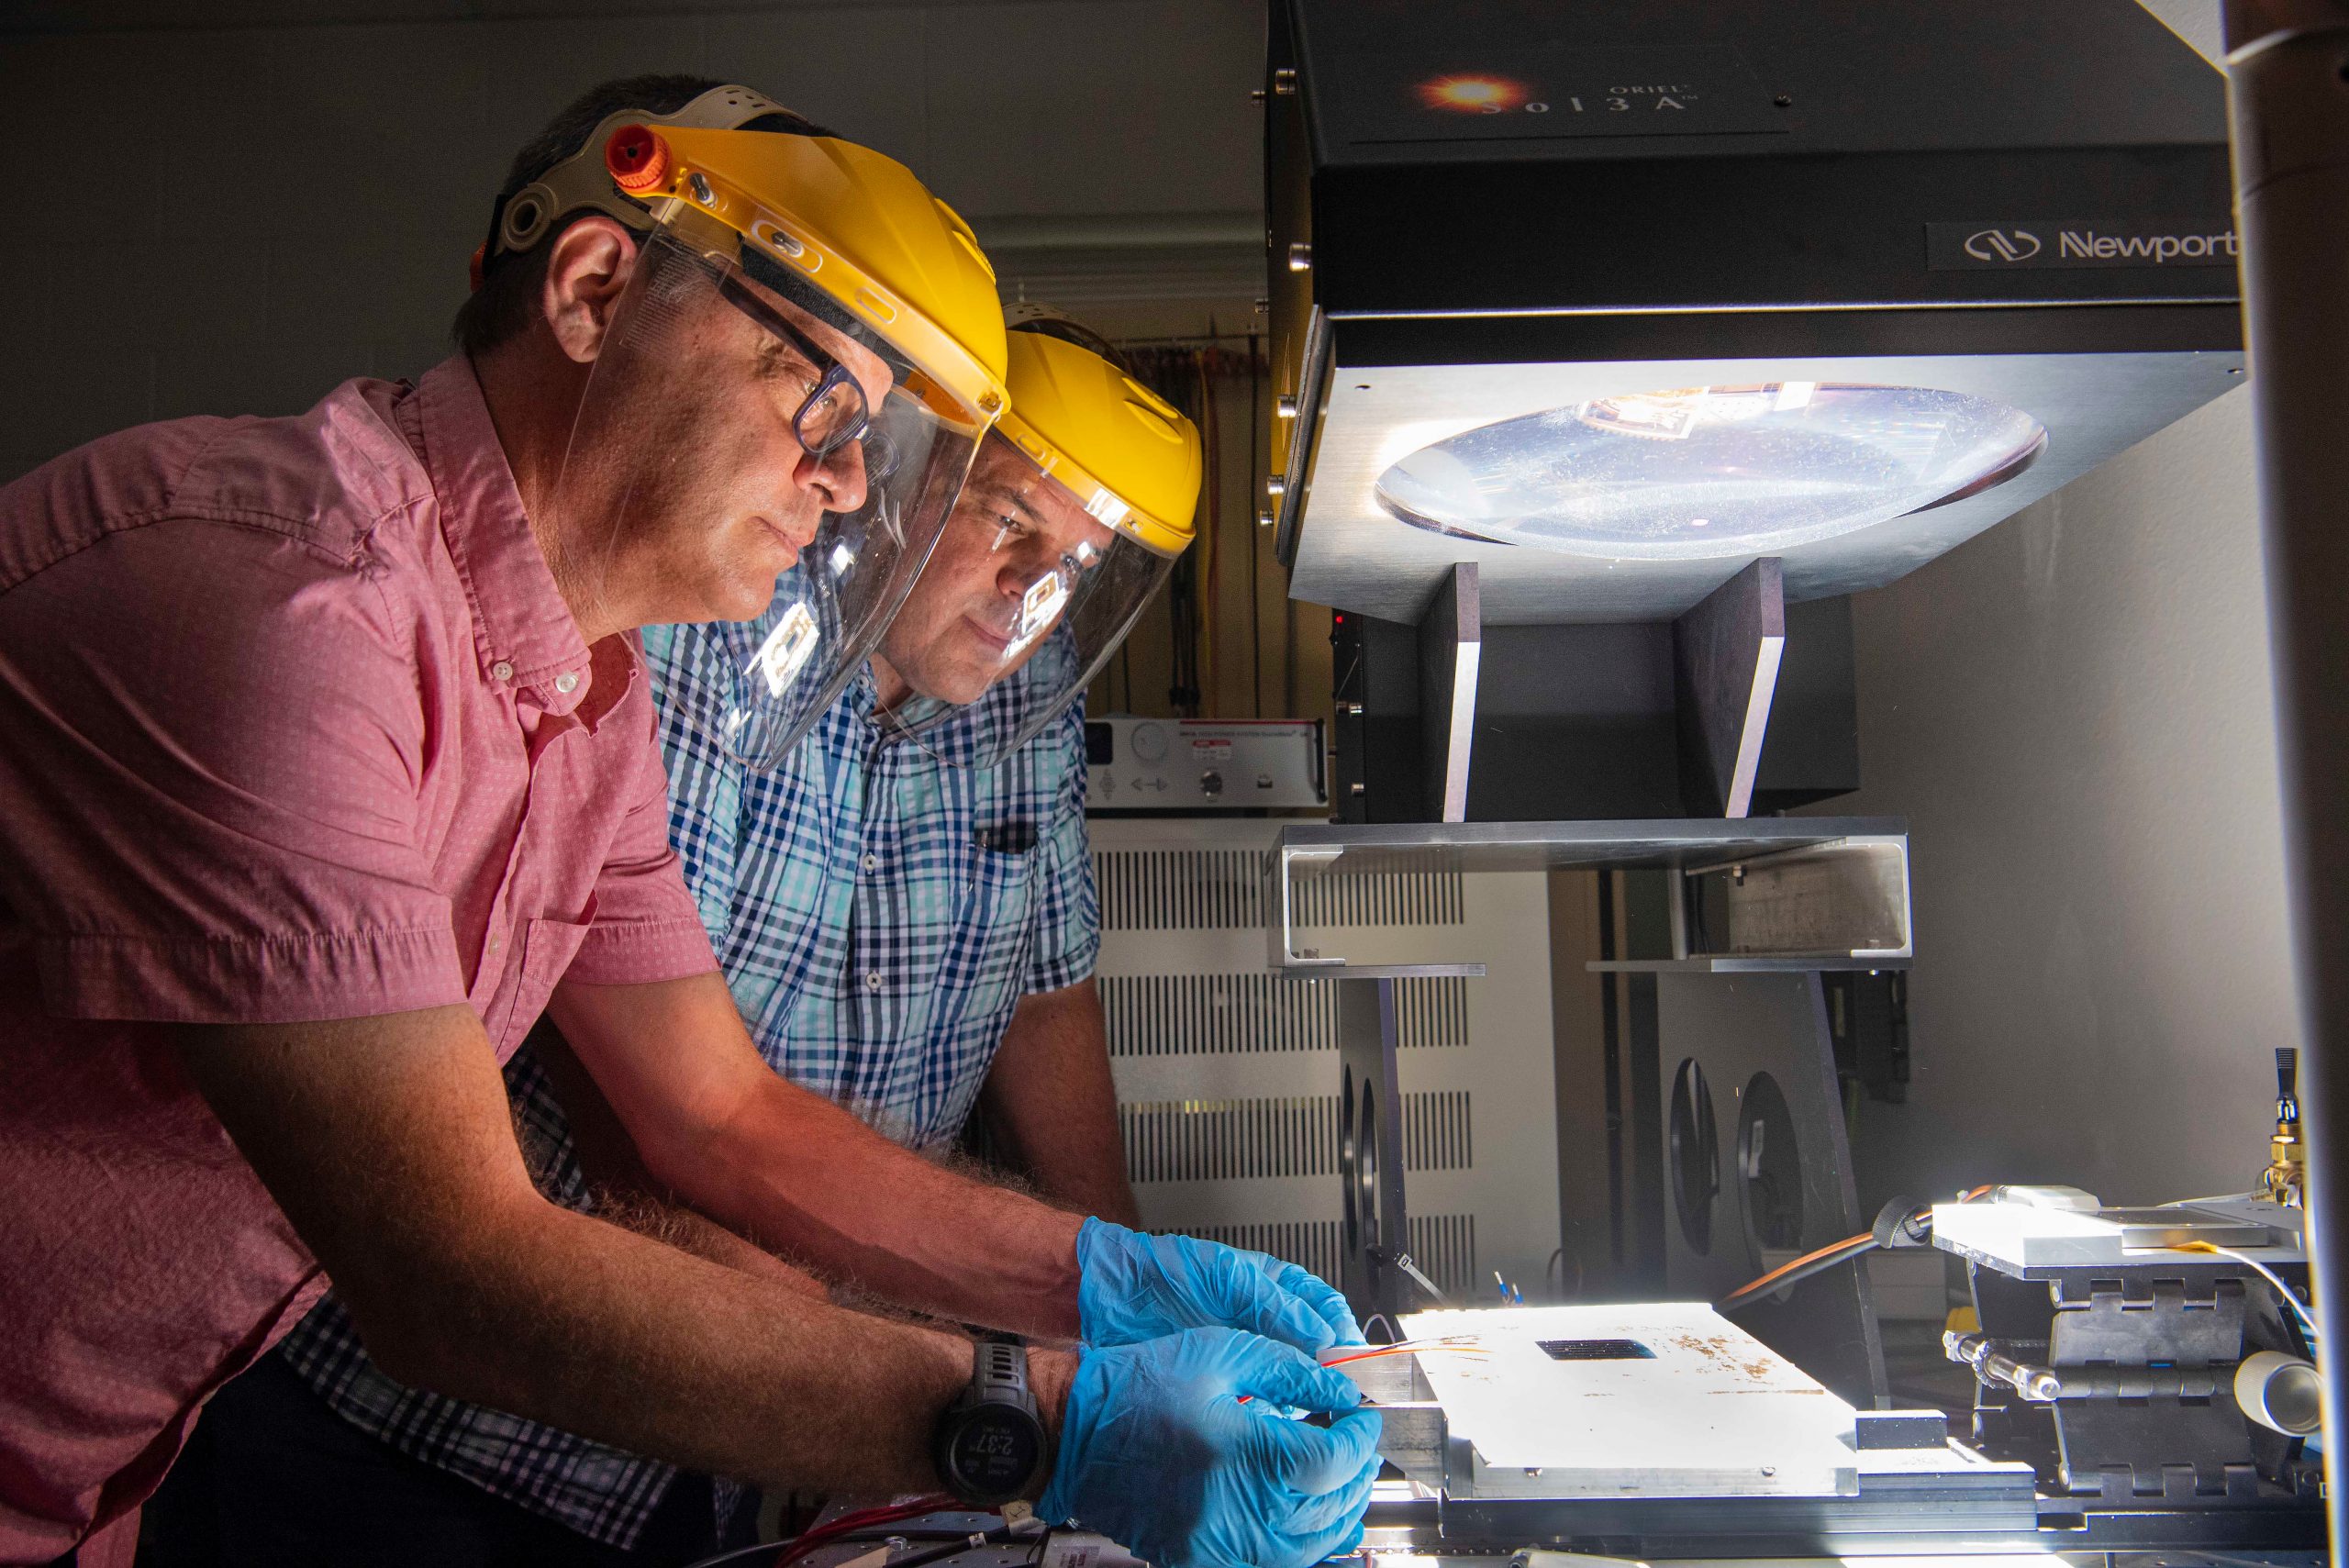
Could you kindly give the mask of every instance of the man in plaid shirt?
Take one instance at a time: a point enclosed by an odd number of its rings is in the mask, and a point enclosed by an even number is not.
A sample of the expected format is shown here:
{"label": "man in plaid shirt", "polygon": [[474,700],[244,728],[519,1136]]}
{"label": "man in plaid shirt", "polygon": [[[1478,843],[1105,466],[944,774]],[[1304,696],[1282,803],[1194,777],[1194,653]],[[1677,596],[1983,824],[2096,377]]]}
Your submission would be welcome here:
{"label": "man in plaid shirt", "polygon": [[[1065,657],[1041,656],[998,670],[970,703],[943,702],[877,655],[780,769],[750,771],[693,721],[712,672],[740,668],[751,651],[742,628],[722,623],[647,628],[644,639],[670,783],[670,836],[737,1005],[761,1053],[785,1077],[850,1106],[876,1129],[919,1151],[951,1149],[975,1109],[1049,1202],[1130,1225],[1137,1216],[1123,1164],[1095,967],[1100,921],[1085,834],[1084,722]],[[228,1535],[219,1560],[495,1560],[593,1562],[670,1561],[748,1539],[743,1489],[504,1412],[404,1386],[372,1362],[339,1299],[328,1295],[262,1367],[217,1397],[196,1437]],[[541,1029],[507,1067],[509,1095],[551,1197],[592,1211],[615,1201],[583,1168],[578,1142],[596,1143],[602,1106],[589,1101],[575,1134],[564,1103],[584,1084],[558,1035]],[[288,1498],[284,1473],[329,1453],[340,1481],[367,1471],[363,1485],[320,1490],[308,1506]],[[988,442],[957,521],[1003,495],[985,476],[1019,464],[997,438]],[[918,597],[885,646],[910,667],[927,662]],[[1097,356],[1115,352],[1074,324],[1046,315],[1019,324]],[[899,687],[905,701],[885,705],[881,683]]]}

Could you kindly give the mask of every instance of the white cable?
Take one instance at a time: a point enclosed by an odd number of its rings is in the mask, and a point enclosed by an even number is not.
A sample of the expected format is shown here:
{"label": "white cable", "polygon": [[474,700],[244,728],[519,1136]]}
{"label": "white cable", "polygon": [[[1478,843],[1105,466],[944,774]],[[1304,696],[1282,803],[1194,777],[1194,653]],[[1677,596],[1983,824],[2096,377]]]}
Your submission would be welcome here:
{"label": "white cable", "polygon": [[2266,1195],[2263,1190],[2214,1195],[2169,1201],[2154,1207],[2188,1207],[2199,1204],[2226,1202],[2235,1202],[2264,1199]]}
{"label": "white cable", "polygon": [[686,1568],[715,1568],[755,1556],[764,1555],[771,1558],[790,1544],[788,1540],[759,1542],[750,1546],[732,1550],[701,1559],[688,1564]]}
{"label": "white cable", "polygon": [[2179,1250],[2206,1250],[2239,1262],[2254,1270],[2274,1285],[2281,1297],[2299,1316],[2309,1332],[2312,1342],[2321,1337],[2315,1321],[2309,1308],[2301,1303],[2285,1281],[2266,1265],[2235,1250],[2207,1241],[2199,1241]]}

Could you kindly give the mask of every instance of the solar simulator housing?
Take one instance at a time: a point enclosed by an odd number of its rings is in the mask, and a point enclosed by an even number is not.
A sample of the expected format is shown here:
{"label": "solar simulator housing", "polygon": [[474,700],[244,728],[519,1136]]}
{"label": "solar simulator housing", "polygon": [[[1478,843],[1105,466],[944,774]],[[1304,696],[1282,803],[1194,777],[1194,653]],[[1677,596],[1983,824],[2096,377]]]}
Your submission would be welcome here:
{"label": "solar simulator housing", "polygon": [[1491,0],[1442,7],[1399,0],[1275,0],[1267,89],[1275,515],[1296,595],[1395,623],[1417,624],[1457,562],[1477,564],[1486,626],[1670,620],[1762,556],[1780,560],[1788,606],[1888,584],[2239,383],[2243,363],[2221,77],[2133,0],[1814,0],[1763,6],[1747,0]]}

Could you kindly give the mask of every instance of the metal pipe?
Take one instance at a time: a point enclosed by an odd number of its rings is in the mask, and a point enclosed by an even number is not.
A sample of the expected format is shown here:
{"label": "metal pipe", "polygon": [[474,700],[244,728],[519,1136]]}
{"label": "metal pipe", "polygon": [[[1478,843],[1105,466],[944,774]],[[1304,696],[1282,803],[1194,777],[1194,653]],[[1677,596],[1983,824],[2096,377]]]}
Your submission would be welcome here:
{"label": "metal pipe", "polygon": [[1985,1336],[1946,1329],[1943,1338],[1944,1353],[1952,1362],[1971,1367],[1983,1383],[2009,1387],[2024,1399],[2035,1403],[2049,1403],[2060,1398],[2064,1391],[2063,1380],[2053,1369],[2023,1362],[2005,1353],[1997,1342]]}
{"label": "metal pipe", "polygon": [[2349,1343],[2349,0],[2225,0],[2224,19],[2236,188],[2275,676],[2288,876],[2306,1050],[2302,1062],[2310,1276],[2321,1329],[2332,1559],[2349,1562],[2340,1467],[2349,1396],[2349,1357],[2332,1350]]}

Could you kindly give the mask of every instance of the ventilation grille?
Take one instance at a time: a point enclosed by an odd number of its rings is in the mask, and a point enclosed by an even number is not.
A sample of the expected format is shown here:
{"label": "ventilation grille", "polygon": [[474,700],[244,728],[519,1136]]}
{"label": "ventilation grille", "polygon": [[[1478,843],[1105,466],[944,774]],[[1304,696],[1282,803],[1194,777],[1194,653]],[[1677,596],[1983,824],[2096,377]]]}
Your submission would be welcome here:
{"label": "ventilation grille", "polygon": [[[1267,922],[1263,883],[1265,854],[1256,850],[1102,850],[1093,855],[1105,930],[1261,929]],[[1311,879],[1295,884],[1295,924],[1307,927],[1460,925],[1464,920],[1462,873],[1431,869]]]}
{"label": "ventilation grille", "polygon": [[[1289,980],[1257,973],[1101,977],[1099,982],[1112,1056],[1281,1052],[1337,1048],[1337,984]],[[1456,1047],[1467,1044],[1467,981],[1462,976],[1404,978],[1396,984],[1399,1041],[1403,1047]]]}
{"label": "ventilation grille", "polygon": [[1183,1234],[1264,1252],[1302,1266],[1327,1282],[1338,1283],[1341,1270],[1339,1221],[1323,1220],[1182,1227]]}
{"label": "ventilation grille", "polygon": [[[1261,1251],[1301,1265],[1328,1282],[1337,1283],[1342,1271],[1338,1220],[1191,1226],[1181,1228],[1184,1234]],[[1474,1299],[1479,1276],[1475,1260],[1475,1217],[1466,1213],[1414,1217],[1410,1223],[1412,1262],[1451,1296]]]}
{"label": "ventilation grille", "polygon": [[[1476,1264],[1474,1214],[1412,1215],[1409,1221],[1410,1249],[1413,1262],[1450,1296],[1474,1299],[1480,1275]],[[1457,1299],[1453,1305],[1467,1304]]]}
{"label": "ventilation grille", "polygon": [[1406,1171],[1465,1169],[1474,1164],[1469,1094],[1463,1090],[1403,1095],[1402,1128]]}
{"label": "ventilation grille", "polygon": [[1394,986],[1397,1021],[1397,1044],[1402,1047],[1464,1047],[1468,1042],[1467,978],[1460,976],[1398,978]]}
{"label": "ventilation grille", "polygon": [[1276,1176],[1304,1176],[1334,1174],[1337,1137],[1337,1096],[1322,1095],[1224,1101],[1171,1101],[1120,1105],[1119,1113],[1130,1178],[1136,1182],[1230,1180]]}
{"label": "ventilation grille", "polygon": [[[1137,1183],[1241,1180],[1273,1177],[1335,1175],[1337,1165],[1338,1096],[1321,1095],[1208,1101],[1170,1101],[1120,1104],[1119,1116],[1130,1179]],[[1467,1168],[1473,1160],[1468,1092],[1440,1091],[1403,1095],[1404,1164],[1408,1171]]]}
{"label": "ventilation grille", "polygon": [[1099,850],[1093,855],[1105,930],[1257,929],[1264,925],[1262,894],[1263,852],[1244,850]]}
{"label": "ventilation grille", "polygon": [[1293,883],[1293,918],[1296,925],[1307,927],[1413,926],[1460,925],[1463,920],[1463,879],[1461,872],[1432,869],[1319,877]]}

